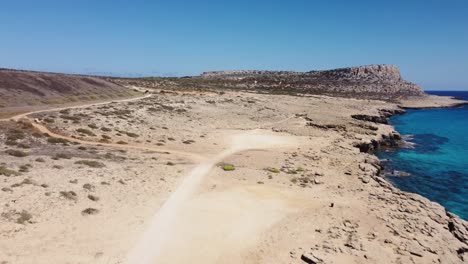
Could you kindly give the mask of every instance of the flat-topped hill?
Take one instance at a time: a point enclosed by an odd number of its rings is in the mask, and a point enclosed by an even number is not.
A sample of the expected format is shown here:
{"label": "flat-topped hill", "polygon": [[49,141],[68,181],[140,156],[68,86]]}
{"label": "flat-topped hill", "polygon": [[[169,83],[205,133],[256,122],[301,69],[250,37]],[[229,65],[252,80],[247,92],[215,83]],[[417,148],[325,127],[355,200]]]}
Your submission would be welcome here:
{"label": "flat-topped hill", "polygon": [[372,65],[365,66],[306,72],[245,70],[231,71],[209,71],[195,77],[171,78],[148,78],[126,79],[113,79],[118,83],[135,85],[152,88],[165,88],[220,89],[253,90],[260,92],[289,93],[302,93],[357,98],[390,100],[390,101],[412,97],[420,97],[425,95],[424,91],[417,85],[403,79],[397,66],[391,65]]}
{"label": "flat-topped hill", "polygon": [[284,71],[216,71],[206,72],[201,75],[201,78],[211,80],[216,79],[227,80],[237,83],[239,86],[244,85],[251,87],[263,89],[293,89],[303,93],[324,94],[339,96],[345,96],[362,98],[390,99],[401,98],[412,96],[420,96],[424,95],[424,91],[417,85],[403,79],[397,66],[391,65],[372,65],[319,71],[300,72]]}
{"label": "flat-topped hill", "polygon": [[233,79],[253,77],[300,77],[311,76],[323,78],[329,78],[333,79],[340,78],[346,78],[359,80],[369,78],[384,80],[402,81],[402,79],[399,68],[394,65],[368,65],[370,66],[365,66],[342,68],[327,70],[303,72],[287,71],[270,71],[248,70],[220,71],[210,71],[202,73],[200,77],[207,78],[216,78]]}
{"label": "flat-topped hill", "polygon": [[53,73],[0,69],[0,107],[12,107],[38,105],[59,104],[83,101],[92,101],[129,96],[132,94],[131,90],[117,84],[98,77]]}

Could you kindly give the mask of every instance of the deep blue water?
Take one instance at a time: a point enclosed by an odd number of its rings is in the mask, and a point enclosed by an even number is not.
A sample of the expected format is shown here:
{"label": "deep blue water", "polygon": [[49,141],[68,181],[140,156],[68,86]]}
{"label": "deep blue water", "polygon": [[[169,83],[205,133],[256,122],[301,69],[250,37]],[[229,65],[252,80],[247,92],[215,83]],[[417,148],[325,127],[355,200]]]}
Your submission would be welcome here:
{"label": "deep blue water", "polygon": [[[406,172],[411,175],[406,177],[388,175],[387,179],[402,190],[420,194],[443,205],[450,211],[468,221],[468,105],[458,107],[442,109],[409,110],[403,115],[392,117],[391,123],[403,136],[407,136],[406,141],[414,144],[412,148],[406,147],[378,152],[379,159],[391,159],[387,166],[387,170],[396,174],[400,171]],[[443,95],[460,97],[468,100],[468,91],[460,92],[431,92],[431,94]]]}

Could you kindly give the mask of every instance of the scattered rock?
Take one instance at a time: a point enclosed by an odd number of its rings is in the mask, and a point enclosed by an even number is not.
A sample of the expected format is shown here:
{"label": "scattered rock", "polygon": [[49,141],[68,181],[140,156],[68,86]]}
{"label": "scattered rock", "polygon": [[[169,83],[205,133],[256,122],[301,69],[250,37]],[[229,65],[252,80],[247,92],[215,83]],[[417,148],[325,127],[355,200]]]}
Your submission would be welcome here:
{"label": "scattered rock", "polygon": [[315,256],[311,253],[303,253],[301,256],[301,260],[308,264],[314,264],[323,263],[323,260]]}
{"label": "scattered rock", "polygon": [[99,201],[100,199],[100,198],[94,195],[89,194],[87,197],[92,201]]}

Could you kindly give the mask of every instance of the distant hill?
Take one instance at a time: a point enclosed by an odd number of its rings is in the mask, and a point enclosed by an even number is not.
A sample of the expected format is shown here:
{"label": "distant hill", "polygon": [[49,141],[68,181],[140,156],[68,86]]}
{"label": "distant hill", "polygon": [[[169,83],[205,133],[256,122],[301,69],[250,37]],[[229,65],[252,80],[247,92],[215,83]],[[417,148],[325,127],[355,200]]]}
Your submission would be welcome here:
{"label": "distant hill", "polygon": [[40,105],[58,104],[82,101],[91,101],[133,96],[133,92],[129,89],[100,77],[39,72],[4,69],[0,69],[0,107],[10,107]]}
{"label": "distant hill", "polygon": [[320,71],[299,72],[287,71],[260,71],[256,70],[240,71],[214,71],[206,72],[199,76],[193,77],[171,78],[150,78],[116,79],[116,83],[137,85],[143,87],[183,89],[191,88],[195,89],[199,88],[218,89],[226,88],[231,89],[254,90],[260,92],[303,93],[358,98],[393,100],[410,97],[425,95],[424,91],[417,85],[403,79],[398,68],[393,65],[371,65],[367,66],[354,67]]}
{"label": "distant hill", "polygon": [[339,95],[354,97],[360,97],[382,99],[390,99],[411,96],[419,96],[424,95],[424,91],[418,86],[403,79],[397,66],[391,65],[371,65],[367,66],[354,67],[320,71],[300,72],[268,71],[226,71],[206,72],[201,75],[202,78],[209,79],[224,79],[248,85],[250,87],[273,89],[285,89],[289,88],[301,92],[320,94]]}

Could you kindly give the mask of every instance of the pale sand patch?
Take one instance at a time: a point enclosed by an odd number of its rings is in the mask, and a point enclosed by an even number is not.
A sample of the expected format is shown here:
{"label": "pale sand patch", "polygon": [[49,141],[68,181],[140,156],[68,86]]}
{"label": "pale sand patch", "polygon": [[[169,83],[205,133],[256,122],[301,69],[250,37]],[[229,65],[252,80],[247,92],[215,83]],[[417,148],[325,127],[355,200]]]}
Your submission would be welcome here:
{"label": "pale sand patch", "polygon": [[164,244],[162,254],[153,263],[242,263],[242,252],[258,243],[258,236],[289,214],[293,213],[306,204],[306,199],[302,200],[289,191],[274,187],[262,185],[251,185],[238,187],[220,191],[214,191],[201,194],[193,198],[183,205],[181,212],[172,224],[173,231],[170,237]]}
{"label": "pale sand patch", "polygon": [[[129,254],[127,258],[127,263],[143,264],[148,263],[154,263],[162,254],[165,250],[167,241],[173,240],[173,232],[182,228],[173,225],[180,216],[189,198],[195,191],[198,187],[203,179],[209,172],[216,163],[237,152],[250,149],[258,149],[280,147],[295,146],[294,138],[263,134],[259,129],[251,132],[233,136],[231,142],[231,147],[213,158],[198,165],[183,181],[156,214],[153,219],[149,224],[148,230],[144,233],[142,238],[135,247]],[[174,260],[169,259],[167,263],[175,263]],[[204,221],[209,222],[214,220],[209,218]],[[186,253],[183,255],[190,258],[190,254]],[[194,243],[191,245],[199,245],[199,243]],[[197,241],[203,244],[204,241]],[[216,220],[213,224],[217,224]]]}

